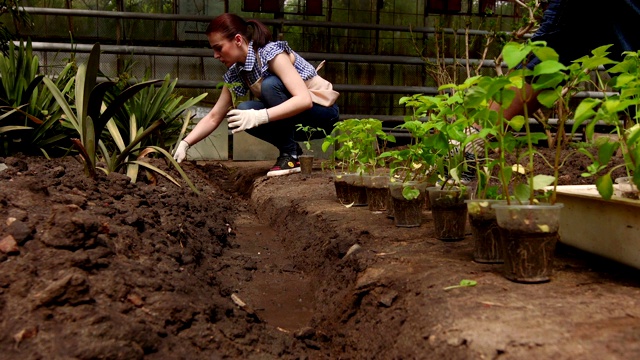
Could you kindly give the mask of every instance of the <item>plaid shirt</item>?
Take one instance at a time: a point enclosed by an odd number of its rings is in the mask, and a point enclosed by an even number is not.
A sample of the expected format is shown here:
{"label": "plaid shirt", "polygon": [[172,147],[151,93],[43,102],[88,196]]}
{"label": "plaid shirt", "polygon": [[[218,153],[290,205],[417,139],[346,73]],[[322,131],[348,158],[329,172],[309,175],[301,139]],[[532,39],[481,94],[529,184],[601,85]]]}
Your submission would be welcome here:
{"label": "plaid shirt", "polygon": [[[283,52],[295,55],[295,60],[293,64],[303,81],[310,79],[317,75],[315,68],[308,62],[293,51],[288,45],[287,41],[279,41],[268,43],[257,51],[260,58],[259,62],[256,61],[256,54],[253,50],[253,42],[249,42],[249,51],[244,64],[234,63],[223,76],[225,83],[238,83],[242,84],[232,89],[238,96],[243,96],[247,94],[250,85],[262,78],[273,75],[268,70],[268,62],[277,55]],[[245,80],[245,76],[248,83]]]}

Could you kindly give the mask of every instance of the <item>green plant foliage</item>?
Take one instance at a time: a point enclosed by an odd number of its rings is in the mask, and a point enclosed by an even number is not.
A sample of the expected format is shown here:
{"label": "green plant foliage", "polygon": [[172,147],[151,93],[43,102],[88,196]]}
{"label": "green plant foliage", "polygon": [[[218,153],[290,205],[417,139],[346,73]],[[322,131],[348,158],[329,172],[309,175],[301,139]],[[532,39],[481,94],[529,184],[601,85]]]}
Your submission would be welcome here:
{"label": "green plant foliage", "polygon": [[[2,109],[9,112],[4,121],[4,126],[13,126],[16,131],[0,135],[0,143],[2,143],[0,154],[9,154],[17,152],[31,153],[40,149],[44,152],[55,146],[60,146],[62,141],[68,137],[59,121],[61,113],[60,108],[47,87],[42,84],[43,76],[40,72],[39,58],[32,52],[30,40],[26,44],[21,42],[18,48],[11,43],[5,56],[0,53],[0,74],[2,81],[0,88],[0,104]],[[63,89],[63,85],[70,79],[74,65],[70,62],[59,74],[55,83],[64,93],[68,92],[69,88]]]}
{"label": "green plant foliage", "polygon": [[319,127],[317,128],[309,126],[305,126],[301,124],[297,124],[296,127],[296,131],[303,131],[307,140],[304,141],[304,143],[306,151],[313,153],[313,151],[311,148],[311,141],[313,137],[313,134],[317,132],[321,132],[326,138],[326,133],[324,129]]}
{"label": "green plant foliage", "polygon": [[450,290],[458,288],[471,287],[476,286],[478,281],[466,279],[462,279],[458,285],[449,286],[444,288],[444,290]]}
{"label": "green plant foliage", "polygon": [[388,142],[395,142],[395,137],[383,131],[381,121],[377,119],[368,118],[370,119],[347,119],[336,123],[331,134],[327,135],[322,145],[323,152],[326,152],[330,146],[334,146],[333,160],[330,166],[334,171],[339,168],[341,172],[345,172],[361,174],[374,174],[377,169],[383,165],[383,159],[379,156]]}
{"label": "green plant foliage", "polygon": [[95,176],[96,154],[96,145],[107,123],[115,113],[127,100],[145,87],[149,86],[156,81],[151,81],[134,85],[127,89],[109,104],[102,113],[102,107],[105,94],[108,88],[114,86],[114,82],[97,83],[99,68],[100,48],[99,44],[95,44],[92,49],[87,63],[79,65],[75,76],[72,80],[75,86],[74,97],[72,101],[75,106],[71,106],[64,95],[50,79],[45,77],[44,81],[65,114],[64,122],[71,126],[80,137],[75,140],[71,139],[80,152],[81,156],[85,162],[85,168],[89,176]]}
{"label": "green plant foliage", "polygon": [[150,86],[143,89],[126,102],[125,106],[124,119],[121,118],[116,120],[116,124],[121,132],[128,133],[127,128],[128,121],[133,115],[137,119],[137,123],[140,127],[145,129],[158,120],[162,119],[165,125],[161,132],[155,132],[143,140],[142,147],[153,145],[160,146],[175,144],[183,124],[178,120],[187,109],[197,104],[209,94],[207,92],[196,97],[184,100],[183,96],[179,96],[174,93],[178,78],[171,81],[169,75],[166,75],[160,87]]}
{"label": "green plant foliage", "polygon": [[[26,45],[21,42],[18,48],[10,41],[6,54],[0,54],[0,106],[7,111],[3,116],[4,130],[4,135],[0,135],[2,146],[0,153],[8,154],[20,150],[20,146],[25,144],[30,132],[39,123],[30,121],[28,117],[23,115],[25,107],[32,99],[34,91],[42,80],[43,76],[39,74],[39,58],[33,55],[30,41]],[[19,111],[11,111],[15,108]]]}
{"label": "green plant foliage", "polygon": [[436,142],[441,138],[431,133],[434,125],[430,122],[425,122],[418,120],[407,120],[398,127],[407,130],[411,136],[411,141],[405,148],[397,148],[386,151],[380,155],[381,158],[388,159],[391,172],[391,176],[399,178],[402,182],[413,181],[424,181],[431,180],[435,182],[433,178],[435,164],[438,152]]}
{"label": "green plant foliage", "polygon": [[22,41],[17,49],[13,43],[9,43],[9,49],[6,55],[0,53],[0,73],[2,86],[0,88],[0,102],[8,106],[18,106],[26,103],[30,101],[34,90],[42,80],[43,76],[39,72],[39,61],[38,57],[33,55],[30,41],[25,45]]}
{"label": "green plant foliage", "polygon": [[[100,46],[96,43],[92,49],[87,63],[79,65],[75,77],[69,81],[75,84],[74,99],[70,98],[74,106],[70,104],[65,96],[50,79],[45,77],[44,81],[65,114],[63,121],[74,130],[79,137],[71,139],[84,162],[87,175],[95,178],[97,166],[97,151],[99,147],[108,167],[100,169],[107,173],[118,170],[133,163],[137,165],[127,170],[132,177],[132,182],[136,182],[137,166],[143,166],[167,178],[177,184],[177,182],[165,173],[147,163],[142,162],[141,158],[150,153],[155,152],[168,159],[179,171],[193,190],[198,192],[168,152],[160,147],[151,146],[144,148],[139,145],[143,140],[165,125],[164,120],[159,119],[146,128],[139,127],[134,115],[130,118],[127,136],[129,140],[125,145],[124,139],[112,119],[116,113],[121,112],[127,101],[133,97],[140,91],[158,82],[154,80],[135,84],[121,92],[106,105],[104,101],[107,90],[115,86],[115,82],[96,83],[99,70]],[[110,153],[104,142],[114,142],[118,148]],[[102,142],[101,138],[106,127],[110,136]],[[135,161],[129,159],[137,153]]]}
{"label": "green plant foliage", "polygon": [[118,171],[123,168],[126,168],[126,175],[130,177],[132,182],[136,181],[139,170],[141,166],[164,177],[180,187],[179,184],[172,176],[158,168],[144,161],[144,158],[151,154],[156,153],[167,159],[173,165],[183,178],[188,185],[195,193],[200,193],[179,165],[173,158],[169,152],[158,146],[141,146],[142,141],[154,132],[161,128],[165,125],[162,119],[158,120],[146,128],[139,127],[135,115],[131,115],[129,131],[126,138],[131,139],[129,143],[125,143],[125,139],[120,132],[114,121],[110,120],[107,124],[107,128],[113,141],[117,147],[113,152],[110,152],[101,140],[99,146],[108,167],[100,169],[106,173]]}
{"label": "green plant foliage", "polygon": [[407,149],[393,152],[389,154],[392,158],[392,170],[394,174],[400,171],[404,180],[428,179],[434,183],[438,180],[446,184],[452,179],[459,184],[459,174],[468,167],[464,158],[464,147],[470,140],[465,130],[475,121],[475,113],[472,105],[466,106],[466,97],[470,88],[476,85],[481,78],[477,76],[468,79],[461,85],[449,84],[443,85],[438,89],[443,93],[433,96],[427,96],[420,94],[401,98],[400,103],[411,109],[412,113],[400,127],[409,131],[411,135],[412,142]]}
{"label": "green plant foliage", "polygon": [[234,88],[243,86],[242,85],[242,84],[237,82],[231,83],[221,82],[217,84],[216,88],[218,89],[227,88],[229,91],[231,97],[232,103],[231,108],[236,109],[238,105],[241,100],[233,90]]}
{"label": "green plant foliage", "polygon": [[[583,65],[592,68],[602,64],[615,64],[606,71],[612,78],[610,85],[619,93],[614,95],[607,95],[602,82],[598,84],[606,96],[602,99],[586,98],[576,107],[575,118],[572,133],[583,127],[588,140],[593,140],[596,123],[600,121],[612,127],[618,141],[605,139],[594,143],[598,149],[597,157],[593,157],[588,151],[582,149],[578,150],[589,156],[592,162],[583,176],[588,177],[596,177],[596,186],[601,196],[606,199],[610,199],[613,195],[613,189],[612,172],[621,166],[625,167],[627,174],[636,186],[640,186],[640,124],[638,120],[638,110],[640,103],[640,52],[625,52],[623,61],[616,63],[607,58],[606,47],[602,47],[594,50],[591,57],[579,59]],[[611,168],[606,172],[602,173],[611,160],[614,153],[619,150],[623,155],[625,164]]]}

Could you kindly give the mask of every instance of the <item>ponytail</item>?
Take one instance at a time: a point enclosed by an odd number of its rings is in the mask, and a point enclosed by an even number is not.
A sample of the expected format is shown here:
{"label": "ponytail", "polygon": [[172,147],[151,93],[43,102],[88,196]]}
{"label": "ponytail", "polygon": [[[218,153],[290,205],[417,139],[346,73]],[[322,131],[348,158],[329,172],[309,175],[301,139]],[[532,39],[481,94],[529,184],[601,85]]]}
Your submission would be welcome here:
{"label": "ponytail", "polygon": [[253,41],[253,45],[256,50],[261,47],[262,47],[272,40],[272,35],[268,28],[261,22],[254,19],[250,19],[245,22],[252,28],[251,40]]}
{"label": "ponytail", "polygon": [[211,20],[205,32],[208,35],[212,33],[220,33],[225,39],[232,40],[237,33],[244,37],[247,42],[253,41],[253,46],[255,50],[267,44],[272,38],[272,34],[266,26],[258,20],[252,19],[246,21],[236,14],[224,13]]}

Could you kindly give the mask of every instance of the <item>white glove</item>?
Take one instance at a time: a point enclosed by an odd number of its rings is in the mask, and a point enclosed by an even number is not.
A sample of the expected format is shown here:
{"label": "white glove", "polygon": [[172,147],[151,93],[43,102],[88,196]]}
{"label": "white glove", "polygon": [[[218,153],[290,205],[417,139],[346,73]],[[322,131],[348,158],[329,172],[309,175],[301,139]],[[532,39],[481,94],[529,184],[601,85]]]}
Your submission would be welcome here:
{"label": "white glove", "polygon": [[234,128],[231,133],[235,133],[256,127],[263,124],[266,124],[269,120],[268,114],[266,109],[257,110],[251,109],[247,110],[243,110],[233,109],[228,112],[228,124],[229,128]]}
{"label": "white glove", "polygon": [[174,154],[173,158],[179,163],[180,163],[186,158],[187,152],[190,146],[185,140],[182,140],[179,144],[174,153]]}

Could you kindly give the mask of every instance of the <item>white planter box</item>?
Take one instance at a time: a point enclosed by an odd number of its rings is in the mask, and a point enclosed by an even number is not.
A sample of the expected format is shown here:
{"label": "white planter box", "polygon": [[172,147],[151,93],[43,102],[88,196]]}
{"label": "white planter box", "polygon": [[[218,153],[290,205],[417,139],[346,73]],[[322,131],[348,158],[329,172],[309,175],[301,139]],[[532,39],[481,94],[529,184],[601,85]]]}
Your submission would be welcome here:
{"label": "white planter box", "polygon": [[598,193],[595,185],[578,185],[574,186],[558,186],[557,201],[565,204],[560,216],[560,241],[564,243],[575,247],[640,269],[640,201],[621,198],[617,189],[611,201],[602,199]]}

